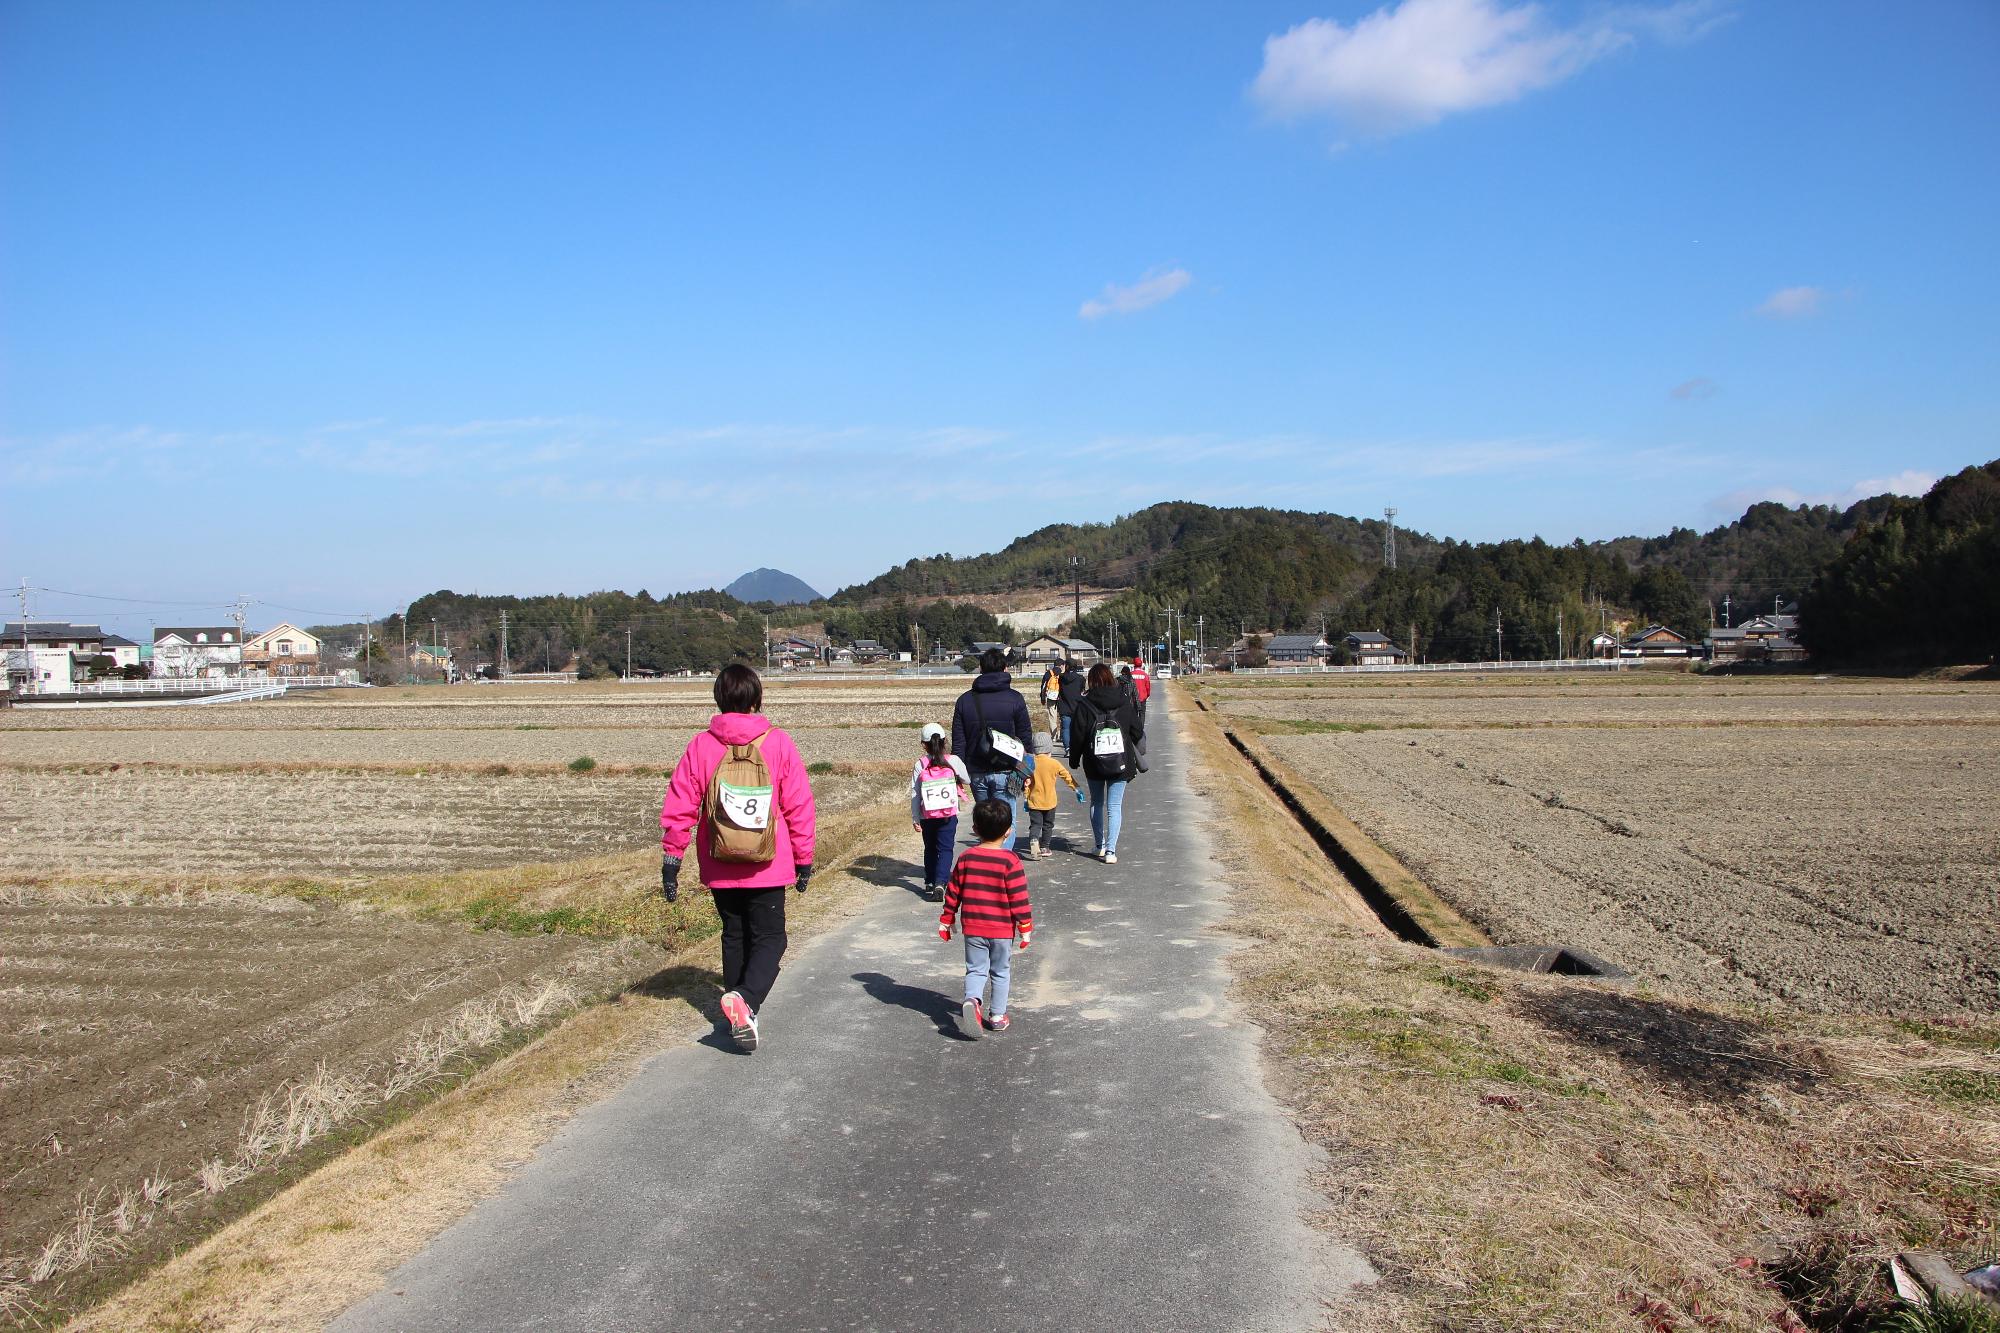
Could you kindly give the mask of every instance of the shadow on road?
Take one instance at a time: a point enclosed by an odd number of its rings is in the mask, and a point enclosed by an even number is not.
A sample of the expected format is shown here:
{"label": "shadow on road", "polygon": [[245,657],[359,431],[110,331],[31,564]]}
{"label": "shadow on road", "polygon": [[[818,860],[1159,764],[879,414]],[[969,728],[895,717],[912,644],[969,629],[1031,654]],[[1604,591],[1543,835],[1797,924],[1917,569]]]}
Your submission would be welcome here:
{"label": "shadow on road", "polygon": [[931,1019],[941,1034],[957,1040],[967,1040],[958,1030],[959,1001],[936,991],[902,984],[880,973],[865,972],[853,974],[853,979],[860,982],[871,997],[883,1003],[905,1008]]}
{"label": "shadow on road", "polygon": [[923,864],[877,854],[869,854],[857,858],[848,868],[848,873],[878,886],[903,888],[921,897]]}

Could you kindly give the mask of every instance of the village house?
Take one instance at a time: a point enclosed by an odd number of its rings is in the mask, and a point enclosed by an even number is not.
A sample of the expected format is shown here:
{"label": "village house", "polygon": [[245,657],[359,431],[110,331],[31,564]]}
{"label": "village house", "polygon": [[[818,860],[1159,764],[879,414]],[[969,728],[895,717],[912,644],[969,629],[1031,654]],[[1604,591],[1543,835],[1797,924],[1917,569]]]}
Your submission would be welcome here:
{"label": "village house", "polygon": [[981,657],[987,650],[998,649],[1004,654],[1011,657],[1012,651],[1011,645],[989,641],[974,641],[969,644],[968,651],[970,655],[976,658]]}
{"label": "village house", "polygon": [[851,660],[862,665],[881,660],[890,654],[876,639],[856,639],[851,646]]}
{"label": "village house", "polygon": [[1274,665],[1299,665],[1324,664],[1333,647],[1323,636],[1315,634],[1276,634],[1265,643],[1264,650],[1270,663]]}
{"label": "village house", "polygon": [[7,688],[14,693],[61,693],[89,675],[88,663],[107,654],[105,632],[95,624],[29,620],[24,627],[21,621],[0,624],[0,650],[6,651]]}
{"label": "village house", "polygon": [[[278,675],[309,675],[318,673],[321,647],[319,639],[288,623],[282,623],[274,628],[247,638],[242,646],[241,659],[246,669]],[[412,660],[417,652],[412,649]]]}
{"label": "village house", "polygon": [[1608,632],[1601,631],[1590,638],[1589,644],[1591,657],[1595,659],[1616,659],[1619,655],[1620,642],[1618,637]]}
{"label": "village house", "polygon": [[1621,658],[1654,659],[1685,659],[1694,654],[1694,646],[1690,640],[1668,627],[1654,622],[1635,634],[1629,636],[1620,644],[1619,653]]}
{"label": "village house", "polygon": [[240,674],[242,666],[242,647],[236,626],[209,627],[156,627],[154,642],[154,676],[174,679],[217,678]]}
{"label": "village house", "polygon": [[1022,659],[1029,663],[1044,664],[1070,658],[1082,663],[1093,661],[1100,655],[1098,649],[1088,641],[1045,634],[1030,641],[1021,649]]}
{"label": "village house", "polygon": [[1343,641],[1351,662],[1364,666],[1381,666],[1400,665],[1406,661],[1407,653],[1381,633],[1373,631],[1348,632]]}
{"label": "village house", "polygon": [[117,668],[121,670],[142,665],[150,662],[151,648],[115,634],[106,634],[103,639],[102,652],[112,657]]}

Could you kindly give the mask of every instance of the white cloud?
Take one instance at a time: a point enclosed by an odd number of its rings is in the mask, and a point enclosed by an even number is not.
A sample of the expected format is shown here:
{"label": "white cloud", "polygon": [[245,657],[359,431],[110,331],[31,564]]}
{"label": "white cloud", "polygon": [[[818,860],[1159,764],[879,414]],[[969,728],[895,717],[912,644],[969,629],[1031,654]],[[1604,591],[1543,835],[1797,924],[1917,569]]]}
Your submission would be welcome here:
{"label": "white cloud", "polygon": [[1309,19],[1265,41],[1263,64],[1250,94],[1273,115],[1288,119],[1326,113],[1359,134],[1382,136],[1433,124],[1453,113],[1504,104],[1567,79],[1601,57],[1643,37],[1672,42],[1689,42],[1730,17],[1715,0],[1688,0],[1670,5],[1616,7],[1576,26],[1564,27],[1547,21],[1535,3],[1509,7],[1500,0],[1401,0],[1347,25],[1331,19]]}
{"label": "white cloud", "polygon": [[1191,274],[1183,268],[1153,269],[1130,285],[1106,284],[1100,296],[1084,302],[1077,313],[1082,320],[1096,320],[1111,314],[1130,314],[1164,302],[1186,288],[1192,280]]}
{"label": "white cloud", "polygon": [[1801,505],[1831,505],[1844,508],[1862,500],[1886,493],[1907,496],[1921,496],[1937,482],[1936,475],[1914,469],[1907,469],[1889,476],[1864,479],[1854,483],[1843,490],[1807,492],[1789,486],[1779,485],[1743,488],[1718,497],[1710,502],[1712,510],[1732,516],[1739,515],[1752,504],[1769,501],[1795,507]]}
{"label": "white cloud", "polygon": [[1795,286],[1779,289],[1757,308],[1756,313],[1769,318],[1786,319],[1806,317],[1818,313],[1828,295],[1823,289],[1812,286]]}

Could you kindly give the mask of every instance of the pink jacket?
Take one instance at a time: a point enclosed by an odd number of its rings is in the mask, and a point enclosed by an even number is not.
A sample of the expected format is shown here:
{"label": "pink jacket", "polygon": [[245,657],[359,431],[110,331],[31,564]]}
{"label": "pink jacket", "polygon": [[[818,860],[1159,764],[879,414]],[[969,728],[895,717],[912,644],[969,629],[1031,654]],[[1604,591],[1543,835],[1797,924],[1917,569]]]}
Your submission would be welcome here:
{"label": "pink jacket", "polygon": [[[813,862],[815,842],[815,805],[804,763],[791,737],[762,714],[725,713],[714,715],[707,731],[694,735],[673,772],[664,798],[661,820],[663,853],[669,857],[683,857],[691,840],[696,841],[701,882],[710,889],[766,888],[792,885],[798,866]],[[747,744],[768,732],[761,750],[775,787],[774,833],[776,846],[774,860],[763,864],[710,861],[706,840],[693,838],[711,780],[730,744]]]}

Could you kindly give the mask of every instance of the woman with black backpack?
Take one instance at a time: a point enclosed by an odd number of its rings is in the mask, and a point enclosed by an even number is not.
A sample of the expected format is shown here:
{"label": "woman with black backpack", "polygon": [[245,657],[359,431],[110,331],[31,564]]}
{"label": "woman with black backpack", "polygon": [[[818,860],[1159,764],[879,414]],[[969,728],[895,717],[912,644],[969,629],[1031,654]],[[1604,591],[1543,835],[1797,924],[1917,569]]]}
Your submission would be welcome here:
{"label": "woman with black backpack", "polygon": [[1101,662],[1091,667],[1083,694],[1075,706],[1070,729],[1069,762],[1072,769],[1081,767],[1088,781],[1092,827],[1100,859],[1106,864],[1115,864],[1125,788],[1139,770],[1138,756],[1145,736],[1132,693],[1122,687],[1108,664]]}

